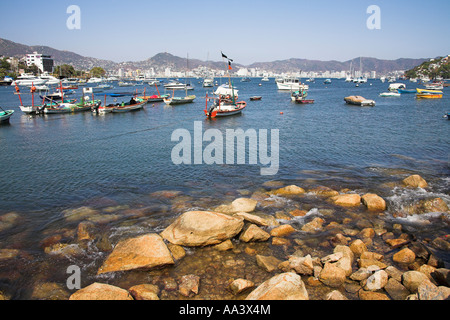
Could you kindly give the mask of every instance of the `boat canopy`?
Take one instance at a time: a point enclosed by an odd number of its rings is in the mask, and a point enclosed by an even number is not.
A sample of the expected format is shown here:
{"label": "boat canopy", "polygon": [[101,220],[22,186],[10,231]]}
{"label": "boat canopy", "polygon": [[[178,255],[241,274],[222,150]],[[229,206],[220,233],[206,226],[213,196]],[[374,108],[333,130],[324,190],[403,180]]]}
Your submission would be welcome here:
{"label": "boat canopy", "polygon": [[230,96],[234,94],[236,97],[238,94],[238,90],[230,88],[230,86],[226,84],[217,88],[216,92],[215,90],[215,95],[230,95]]}

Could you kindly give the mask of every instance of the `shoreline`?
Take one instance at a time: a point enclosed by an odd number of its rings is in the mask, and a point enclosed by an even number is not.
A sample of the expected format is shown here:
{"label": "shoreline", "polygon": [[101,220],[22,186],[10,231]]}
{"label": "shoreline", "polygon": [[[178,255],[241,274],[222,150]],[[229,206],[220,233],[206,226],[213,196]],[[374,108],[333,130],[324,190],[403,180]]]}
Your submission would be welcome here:
{"label": "shoreline", "polygon": [[[68,227],[48,235],[40,244],[44,253],[44,265],[57,262],[59,266],[47,266],[43,269],[56,270],[58,282],[44,272],[33,281],[27,299],[109,299],[101,294],[120,288],[128,293],[124,296],[136,299],[181,300],[243,300],[265,282],[282,275],[293,277],[296,289],[305,287],[301,296],[310,300],[343,299],[355,300],[406,299],[424,299],[425,291],[410,287],[403,278],[422,275],[406,273],[413,271],[428,275],[425,287],[440,296],[446,294],[448,287],[436,281],[449,265],[450,245],[447,232],[450,223],[448,207],[444,200],[436,198],[414,202],[388,217],[385,199],[373,194],[360,194],[350,189],[335,190],[323,186],[306,190],[296,185],[286,186],[282,182],[270,181],[254,192],[249,191],[232,202],[209,208],[206,203],[197,205],[198,209],[207,211],[192,211],[191,199],[178,191],[162,191],[151,194],[172,204],[166,211],[158,214],[176,213],[162,224],[149,209],[132,209],[126,206],[105,208],[102,212],[88,207],[64,210],[63,215]],[[218,223],[212,216],[233,220],[238,226],[224,237],[225,227],[219,226],[221,238],[205,242],[186,243],[177,228],[171,225],[182,226],[181,219],[192,212],[198,212],[200,224],[188,222],[194,233],[206,234],[214,239],[210,229]],[[5,248],[0,248],[0,264],[10,264],[10,268],[31,263],[33,254],[41,257],[42,253],[30,253],[24,248]],[[442,230],[430,238],[398,222],[418,215],[423,225],[431,224],[430,220],[440,221]],[[81,290],[68,290],[66,283],[68,277],[63,266],[78,264],[81,269]],[[403,189],[427,188],[426,181],[414,175]],[[15,225],[21,218],[6,214],[0,217],[4,230]],[[3,299],[14,299],[15,293],[0,288]],[[94,283],[111,286],[92,293]],[[281,296],[273,299],[298,299],[298,292],[293,295]],[[111,229],[108,225],[125,217],[125,221]],[[379,287],[369,287],[373,283],[384,283]],[[141,223],[134,225],[135,218]],[[172,239],[169,234],[179,235]],[[41,268],[39,263],[32,268]],[[127,249],[121,253],[121,246]]]}

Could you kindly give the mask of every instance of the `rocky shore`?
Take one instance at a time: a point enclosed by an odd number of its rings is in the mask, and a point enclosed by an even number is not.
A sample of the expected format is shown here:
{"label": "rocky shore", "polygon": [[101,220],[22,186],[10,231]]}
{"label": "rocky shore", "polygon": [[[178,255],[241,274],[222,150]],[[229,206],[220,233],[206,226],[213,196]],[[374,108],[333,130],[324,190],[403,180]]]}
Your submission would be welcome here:
{"label": "rocky shore", "polygon": [[[46,255],[70,257],[71,261],[94,245],[106,257],[95,266],[96,272],[80,290],[69,291],[62,283],[40,281],[34,289],[31,299],[110,300],[175,300],[179,299],[290,300],[445,300],[450,298],[450,284],[449,261],[439,258],[438,252],[448,256],[450,249],[449,235],[437,233],[434,238],[420,239],[397,223],[390,224],[386,222],[387,201],[377,194],[369,193],[360,194],[348,189],[336,190],[323,186],[306,189],[296,185],[285,186],[278,181],[265,183],[264,188],[232,201],[206,210],[183,211],[184,207],[181,194],[169,191],[158,193],[163,197],[172,201],[172,208],[182,212],[159,232],[145,233],[117,240],[114,244],[99,231],[100,227],[120,218],[119,212],[134,217],[145,214],[125,208],[105,210],[101,213],[94,209],[85,207],[64,212],[65,220],[77,225],[75,230],[65,230],[72,242],[62,242],[62,233],[48,237],[42,246]],[[448,226],[450,210],[442,198],[423,199],[390,214],[396,217],[434,213]],[[402,180],[401,188],[427,188],[427,182],[420,176],[414,175]],[[19,249],[0,249],[0,263],[10,261],[24,255]],[[13,214],[0,216],[0,228],[6,229],[18,219]],[[10,298],[0,287],[0,300]],[[312,196],[315,205],[308,205]]]}

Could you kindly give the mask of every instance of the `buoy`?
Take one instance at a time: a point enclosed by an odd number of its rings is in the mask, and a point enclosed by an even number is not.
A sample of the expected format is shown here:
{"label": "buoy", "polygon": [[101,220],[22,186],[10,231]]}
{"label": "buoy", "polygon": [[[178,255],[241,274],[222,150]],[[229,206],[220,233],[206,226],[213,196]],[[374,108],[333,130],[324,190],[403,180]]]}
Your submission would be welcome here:
{"label": "buoy", "polygon": [[279,113],[282,115],[285,113],[281,112]]}

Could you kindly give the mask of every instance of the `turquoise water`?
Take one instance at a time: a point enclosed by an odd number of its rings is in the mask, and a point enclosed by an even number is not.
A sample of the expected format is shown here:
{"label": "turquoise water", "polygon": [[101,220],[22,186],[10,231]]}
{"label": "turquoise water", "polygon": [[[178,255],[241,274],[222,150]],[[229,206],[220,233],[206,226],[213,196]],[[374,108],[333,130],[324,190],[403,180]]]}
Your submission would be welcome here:
{"label": "turquoise water", "polygon": [[[246,83],[235,78],[234,83],[240,91],[239,98],[249,104],[242,115],[214,120],[205,119],[204,114],[206,89],[199,84],[189,93],[197,96],[196,103],[171,107],[161,103],[147,104],[144,110],[132,113],[97,115],[91,113],[39,116],[30,117],[21,113],[17,96],[13,94],[14,88],[0,86],[0,107],[16,110],[10,125],[0,127],[0,202],[0,215],[15,211],[21,218],[20,224],[0,232],[0,248],[16,247],[34,253],[42,260],[42,241],[55,231],[75,226],[64,219],[63,210],[87,206],[99,209],[116,206],[124,206],[130,209],[145,209],[152,212],[149,231],[161,231],[172,217],[189,208],[209,208],[256,190],[269,180],[278,180],[286,184],[296,184],[300,186],[324,185],[337,189],[348,188],[353,190],[378,193],[389,200],[392,207],[399,206],[398,201],[408,201],[415,195],[400,195],[386,190],[385,184],[400,180],[411,174],[420,174],[430,183],[430,196],[441,196],[449,205],[449,160],[448,143],[450,124],[443,116],[450,108],[450,91],[446,87],[443,100],[416,100],[413,94],[395,98],[382,98],[377,95],[387,90],[388,84],[375,79],[359,86],[338,79],[327,85],[319,80],[310,84],[309,98],[316,100],[314,105],[299,105],[291,102],[289,92],[278,91],[274,80],[262,83],[258,78]],[[261,164],[223,164],[174,165],[170,154],[177,143],[170,140],[176,129],[186,129],[193,134],[195,121],[201,122],[203,130],[218,129],[225,136],[227,129],[279,130],[279,171],[273,176],[260,175]],[[185,196],[184,203],[178,211],[152,194],[163,190],[180,191]],[[344,96],[360,95],[377,101],[376,107],[358,107],[345,105]],[[118,226],[124,222],[123,218],[109,223],[109,228],[114,228],[115,240],[126,234]],[[262,101],[250,101],[250,96],[262,96]],[[116,87],[115,91],[136,90]],[[415,88],[416,84],[408,83],[407,88]],[[24,103],[30,103],[30,96],[24,98]]]}

